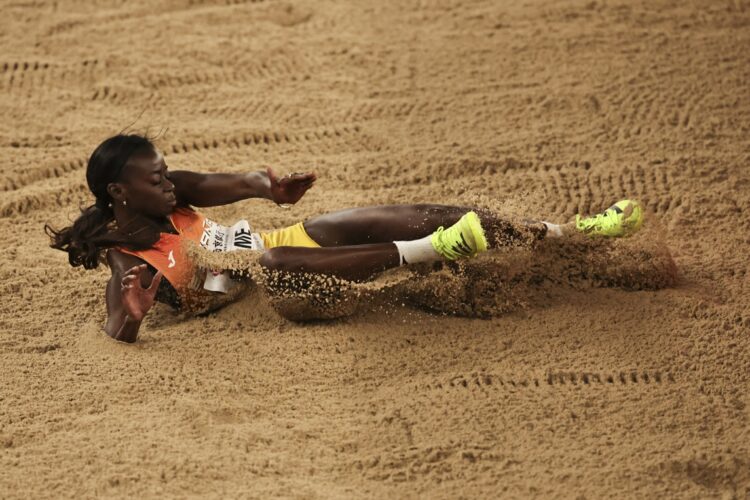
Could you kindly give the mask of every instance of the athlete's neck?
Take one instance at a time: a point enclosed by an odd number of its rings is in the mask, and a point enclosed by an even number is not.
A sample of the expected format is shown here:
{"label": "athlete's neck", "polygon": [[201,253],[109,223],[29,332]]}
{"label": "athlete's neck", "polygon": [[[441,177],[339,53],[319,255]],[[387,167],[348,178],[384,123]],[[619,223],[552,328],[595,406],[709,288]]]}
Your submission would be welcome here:
{"label": "athlete's neck", "polygon": [[125,206],[115,205],[114,210],[115,220],[118,228],[127,234],[134,234],[149,230],[158,230],[159,232],[174,233],[175,229],[169,217],[150,217],[130,210]]}

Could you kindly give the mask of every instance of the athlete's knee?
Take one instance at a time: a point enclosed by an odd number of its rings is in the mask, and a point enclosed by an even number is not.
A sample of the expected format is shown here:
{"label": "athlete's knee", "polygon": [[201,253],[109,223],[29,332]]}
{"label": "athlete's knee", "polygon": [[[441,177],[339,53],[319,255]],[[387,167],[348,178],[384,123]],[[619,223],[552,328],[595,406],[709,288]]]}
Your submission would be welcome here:
{"label": "athlete's knee", "polygon": [[283,247],[275,247],[277,248],[272,248],[264,252],[259,261],[262,266],[273,271],[291,271],[291,260],[289,257],[289,252]]}

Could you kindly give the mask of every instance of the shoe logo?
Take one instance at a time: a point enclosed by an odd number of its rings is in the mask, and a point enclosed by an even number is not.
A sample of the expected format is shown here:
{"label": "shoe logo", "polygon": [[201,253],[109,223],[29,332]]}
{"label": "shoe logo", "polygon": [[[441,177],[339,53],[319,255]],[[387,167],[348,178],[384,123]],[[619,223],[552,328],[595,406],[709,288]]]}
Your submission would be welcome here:
{"label": "shoe logo", "polygon": [[168,254],[169,263],[168,267],[171,268],[175,267],[176,263],[175,259],[173,255],[173,251],[170,251],[169,256]]}
{"label": "shoe logo", "polygon": [[463,234],[459,233],[462,241],[453,246],[453,251],[460,254],[465,256],[470,255],[474,252],[472,250],[466,241]]}

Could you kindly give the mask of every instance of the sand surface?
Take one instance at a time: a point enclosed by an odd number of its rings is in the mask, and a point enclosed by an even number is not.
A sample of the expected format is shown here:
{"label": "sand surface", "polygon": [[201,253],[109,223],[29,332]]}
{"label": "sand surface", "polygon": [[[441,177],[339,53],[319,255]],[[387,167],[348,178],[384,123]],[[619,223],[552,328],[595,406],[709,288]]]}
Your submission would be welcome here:
{"label": "sand surface", "polygon": [[[52,2],[0,1],[0,457],[0,498],[86,497],[497,498],[746,498],[750,489],[750,5],[746,0],[513,2],[452,0],[359,1],[63,0]],[[183,318],[160,306],[148,317],[137,345],[121,345],[103,335],[105,269],[88,272],[68,266],[65,254],[48,249],[43,223],[66,224],[90,198],[84,180],[86,158],[100,141],[136,121],[134,130],[166,131],[160,141],[171,169],[241,172],[273,165],[281,172],[315,170],[320,181],[298,205],[286,211],[264,201],[250,200],[205,212],[224,223],[247,217],[260,229],[271,229],[338,208],[390,203],[484,201],[510,213],[565,221],[626,196],[640,198],[651,212],[648,230],[629,241],[599,248],[583,246],[497,252],[460,273],[448,268],[405,280],[422,294],[393,293],[388,278],[404,289],[403,275],[381,278],[380,288],[342,319],[301,324],[280,317],[260,290],[205,318]],[[484,318],[426,312],[423,306],[466,313],[479,302]],[[679,271],[676,281],[665,280],[670,253]]]}

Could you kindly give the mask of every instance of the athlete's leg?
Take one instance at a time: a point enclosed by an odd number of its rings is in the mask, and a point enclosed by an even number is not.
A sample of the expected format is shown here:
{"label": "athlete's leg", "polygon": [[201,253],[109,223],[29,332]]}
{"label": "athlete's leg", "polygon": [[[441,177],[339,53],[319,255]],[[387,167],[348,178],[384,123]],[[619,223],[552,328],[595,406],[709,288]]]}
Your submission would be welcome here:
{"label": "athlete's leg", "polygon": [[[468,208],[437,205],[407,205],[363,208],[334,213],[312,219],[305,227],[309,235],[325,248],[273,247],[263,255],[260,261],[266,268],[277,271],[329,274],[352,280],[365,280],[386,269],[406,263],[431,261],[446,258],[450,260],[474,255],[486,249],[488,244],[505,245],[516,241],[525,242],[543,238],[550,229],[563,235],[562,226],[541,222],[517,224],[497,217],[485,210],[475,209],[480,219]],[[584,219],[579,217],[573,227],[577,230],[593,235],[612,237],[629,235],[638,230],[644,220],[639,203],[624,199],[600,214]],[[410,247],[406,253],[419,258],[411,260],[404,253],[403,243],[414,244],[419,248]],[[452,226],[444,231],[437,231],[438,226]]]}
{"label": "athlete's leg", "polygon": [[352,246],[346,246],[331,248],[278,247],[267,250],[261,257],[260,264],[268,269],[275,271],[299,273],[299,272],[331,275],[354,281],[364,281],[385,270],[400,265],[399,253],[395,244],[391,243],[380,243]]}
{"label": "athlete's leg", "polygon": [[[445,259],[450,260],[474,256],[488,249],[486,233],[478,216],[475,212],[468,210],[453,224],[447,228],[442,227],[421,238],[413,239],[414,234],[420,234],[421,228],[413,229],[409,233],[405,223],[399,225],[403,233],[391,232],[386,236],[392,238],[396,235],[403,235],[410,239],[404,241],[310,248],[283,246],[271,248],[262,256],[260,263],[268,269],[292,273],[304,272],[334,275],[352,280],[364,280],[388,268],[408,263],[433,262]],[[449,207],[450,210],[460,211],[455,207]]]}
{"label": "athlete's leg", "polygon": [[542,223],[531,222],[521,225],[499,218],[487,210],[467,207],[427,204],[418,205],[396,205],[355,208],[326,214],[312,218],[304,223],[305,230],[311,238],[324,247],[355,245],[419,239],[431,234],[441,226],[446,227],[450,226],[469,211],[474,210],[479,215],[491,246],[495,243],[521,239],[520,234],[532,234],[532,239],[541,239],[546,232],[546,228]]}

